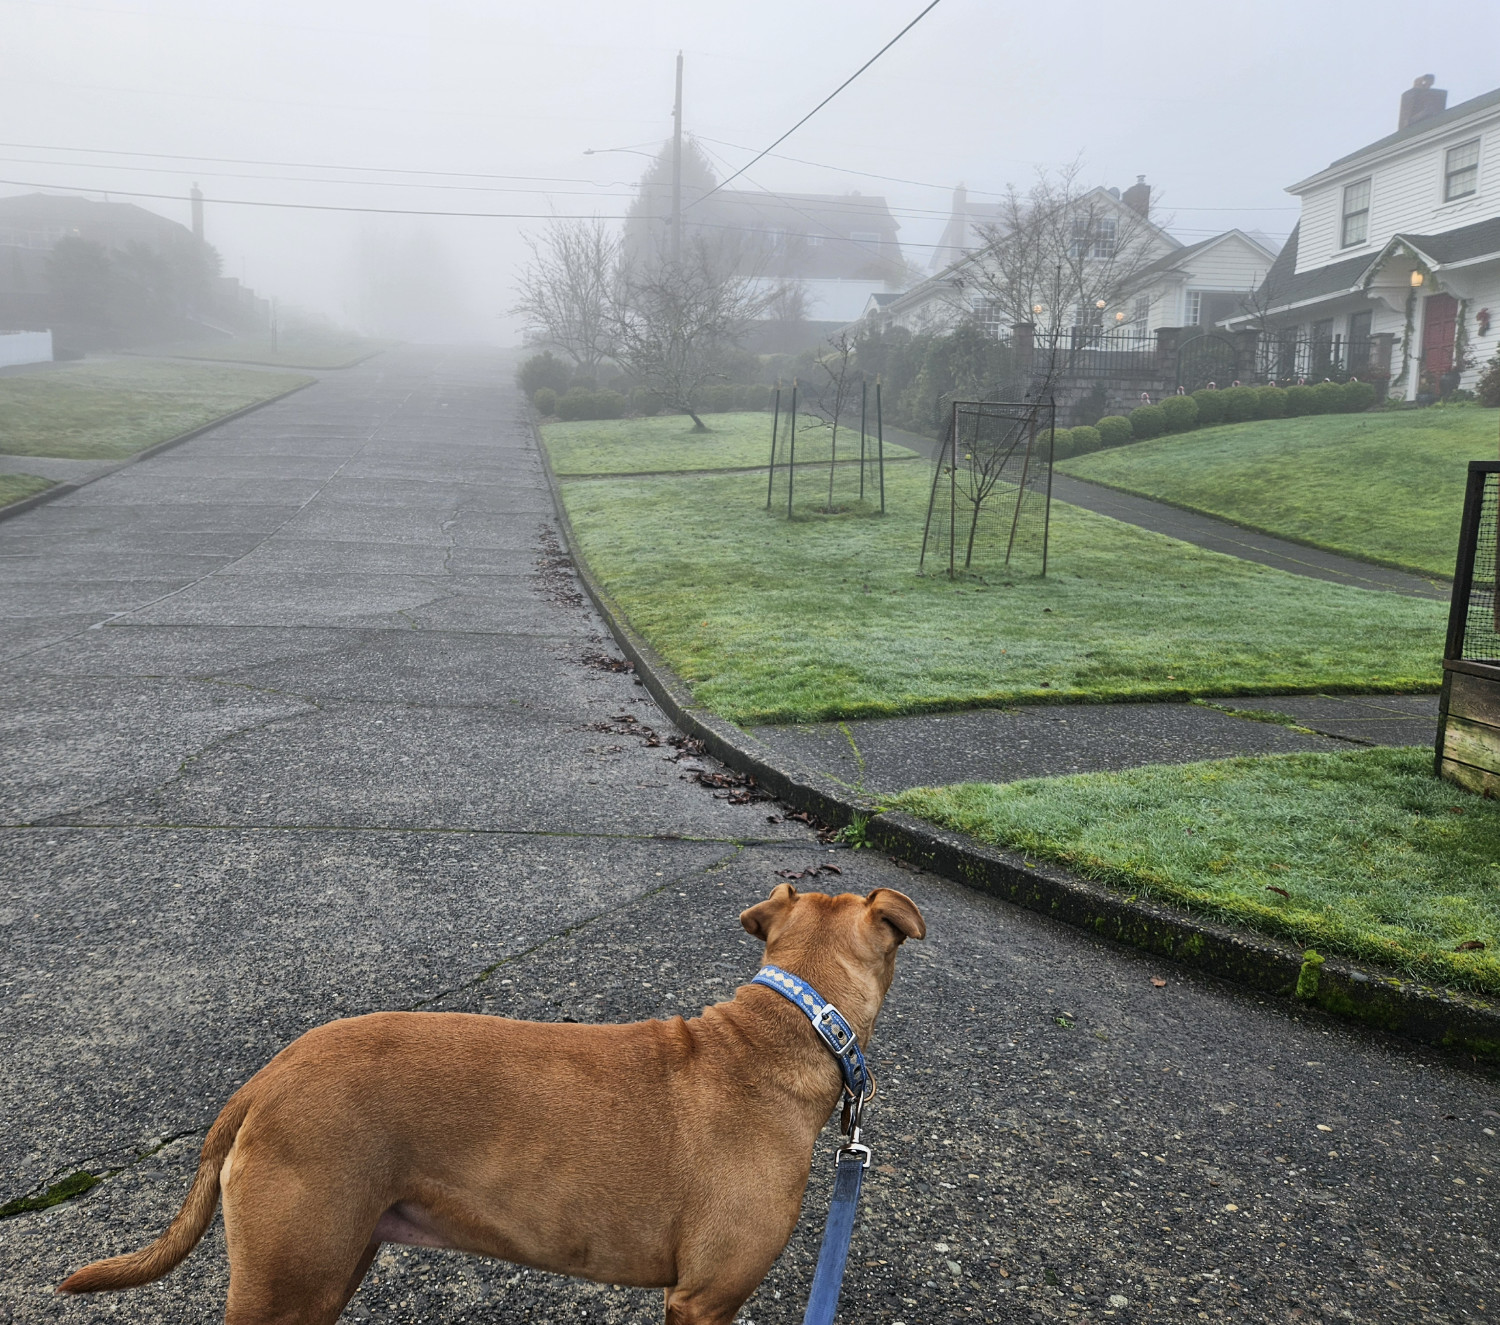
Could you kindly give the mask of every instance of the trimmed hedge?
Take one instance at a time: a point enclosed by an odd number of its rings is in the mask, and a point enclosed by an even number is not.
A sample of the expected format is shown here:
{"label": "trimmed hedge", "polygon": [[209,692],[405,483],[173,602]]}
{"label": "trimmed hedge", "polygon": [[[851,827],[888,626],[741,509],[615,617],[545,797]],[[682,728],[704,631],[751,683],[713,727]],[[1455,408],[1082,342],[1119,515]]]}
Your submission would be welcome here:
{"label": "trimmed hedge", "polygon": [[[1052,457],[1053,461],[1069,458],[1077,453],[1072,446],[1071,430],[1058,428],[1054,430],[1051,437],[1052,449]],[[1038,436],[1039,445],[1043,436],[1039,431]]]}
{"label": "trimmed hedge", "polygon": [[1099,450],[1104,445],[1098,427],[1084,425],[1071,430],[1071,442],[1074,454],[1084,454]]}
{"label": "trimmed hedge", "polygon": [[1226,422],[1237,422],[1250,421],[1258,416],[1258,401],[1256,389],[1239,386],[1225,389],[1219,392],[1224,401]]}
{"label": "trimmed hedge", "polygon": [[1147,440],[1161,435],[1167,431],[1167,416],[1160,405],[1141,405],[1133,410],[1128,418],[1133,438],[1137,440]]}
{"label": "trimmed hedge", "polygon": [[1327,381],[1315,385],[1312,389],[1316,402],[1315,413],[1332,413],[1343,412],[1345,397],[1343,384]]}
{"label": "trimmed hedge", "polygon": [[1197,425],[1199,418],[1199,404],[1189,395],[1174,395],[1165,398],[1160,405],[1166,420],[1167,431],[1174,433],[1188,431]]}
{"label": "trimmed hedge", "polygon": [[1103,447],[1111,447],[1126,444],[1134,439],[1130,420],[1123,416],[1115,415],[1101,418],[1095,426]]}
{"label": "trimmed hedge", "polygon": [[[1287,410],[1285,389],[1272,385],[1257,388],[1257,394],[1259,405],[1259,418],[1277,418],[1285,416]],[[1371,397],[1372,403],[1374,393],[1371,387]]]}
{"label": "trimmed hedge", "polygon": [[1200,389],[1191,396],[1199,408],[1198,422],[1200,426],[1209,426],[1223,422],[1227,414],[1227,406],[1223,398],[1224,393],[1217,390]]}
{"label": "trimmed hedge", "polygon": [[565,421],[615,419],[623,417],[627,398],[617,392],[606,390],[590,390],[576,387],[556,398],[555,413],[558,418]]}
{"label": "trimmed hedge", "polygon": [[551,387],[540,387],[535,392],[532,398],[532,402],[539,413],[545,416],[555,416],[558,397],[557,391]]}
{"label": "trimmed hedge", "polygon": [[1318,413],[1318,401],[1313,388],[1305,385],[1298,385],[1286,389],[1286,416],[1297,417]]}

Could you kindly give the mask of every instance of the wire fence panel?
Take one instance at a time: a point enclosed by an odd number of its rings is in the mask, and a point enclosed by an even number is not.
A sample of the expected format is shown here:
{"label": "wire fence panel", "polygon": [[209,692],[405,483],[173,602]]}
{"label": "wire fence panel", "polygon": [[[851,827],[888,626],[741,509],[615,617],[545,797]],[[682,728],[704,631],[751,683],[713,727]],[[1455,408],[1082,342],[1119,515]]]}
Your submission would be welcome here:
{"label": "wire fence panel", "polygon": [[935,460],[919,568],[924,573],[944,573],[951,577],[1004,567],[1014,573],[1047,574],[1055,401],[968,401],[952,403],[948,428]]}

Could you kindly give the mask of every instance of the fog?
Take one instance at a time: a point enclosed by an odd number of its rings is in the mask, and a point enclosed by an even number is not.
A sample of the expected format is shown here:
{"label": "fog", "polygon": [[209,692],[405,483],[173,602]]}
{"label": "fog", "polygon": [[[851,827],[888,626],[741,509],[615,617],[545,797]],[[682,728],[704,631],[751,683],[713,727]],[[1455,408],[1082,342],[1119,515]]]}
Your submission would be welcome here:
{"label": "fog", "polygon": [[[232,274],[265,295],[359,328],[419,338],[515,341],[509,275],[525,253],[521,235],[548,214],[620,216],[646,160],[670,131],[674,55],[685,53],[685,125],[727,175],[806,113],[921,10],[919,0],[842,0],[838,3],[554,0],[548,6],[383,0],[3,0],[7,73],[0,85],[0,196],[53,188],[130,201],[187,223],[187,191],[196,180],[206,196],[205,231]],[[1500,85],[1500,8],[1490,0],[1454,0],[1424,12],[1386,0],[1344,3],[1272,1],[1220,10],[1182,0],[1034,5],[986,0],[946,0],[864,75],[744,178],[769,190],[882,193],[898,217],[907,258],[925,267],[958,181],[981,197],[1081,155],[1089,182],[1125,186],[1144,173],[1175,235],[1188,243],[1234,226],[1282,240],[1297,217],[1285,186],[1395,128],[1398,94],[1430,71],[1454,104]],[[381,214],[387,210],[523,214],[483,218]]]}

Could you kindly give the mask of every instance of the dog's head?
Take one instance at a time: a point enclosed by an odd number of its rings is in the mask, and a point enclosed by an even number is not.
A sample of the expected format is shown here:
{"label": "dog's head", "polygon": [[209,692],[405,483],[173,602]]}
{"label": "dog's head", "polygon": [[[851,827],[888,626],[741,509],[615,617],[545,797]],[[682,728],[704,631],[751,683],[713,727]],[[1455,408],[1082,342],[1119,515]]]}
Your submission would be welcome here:
{"label": "dog's head", "polygon": [[924,939],[927,930],[921,913],[909,897],[891,888],[877,888],[864,898],[852,893],[832,896],[820,893],[800,893],[791,885],[783,882],[774,889],[767,900],[741,913],[740,921],[749,934],[765,942],[765,961],[789,969],[818,985],[826,997],[839,998],[831,989],[823,989],[820,980],[850,981],[858,992],[872,1000],[872,1018],[888,990],[894,974],[896,950],[907,938]]}

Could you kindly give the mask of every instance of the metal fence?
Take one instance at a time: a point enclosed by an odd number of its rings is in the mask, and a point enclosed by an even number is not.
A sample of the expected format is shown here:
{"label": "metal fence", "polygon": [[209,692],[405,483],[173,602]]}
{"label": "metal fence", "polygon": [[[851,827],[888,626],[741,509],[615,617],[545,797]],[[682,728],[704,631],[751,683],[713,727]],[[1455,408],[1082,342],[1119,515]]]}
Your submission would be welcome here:
{"label": "metal fence", "polygon": [[1353,378],[1365,380],[1384,375],[1386,366],[1376,361],[1377,342],[1372,338],[1348,338],[1338,335],[1323,337],[1265,332],[1256,341],[1252,375],[1259,382],[1286,385],[1302,382],[1315,383],[1326,380],[1343,381]]}

